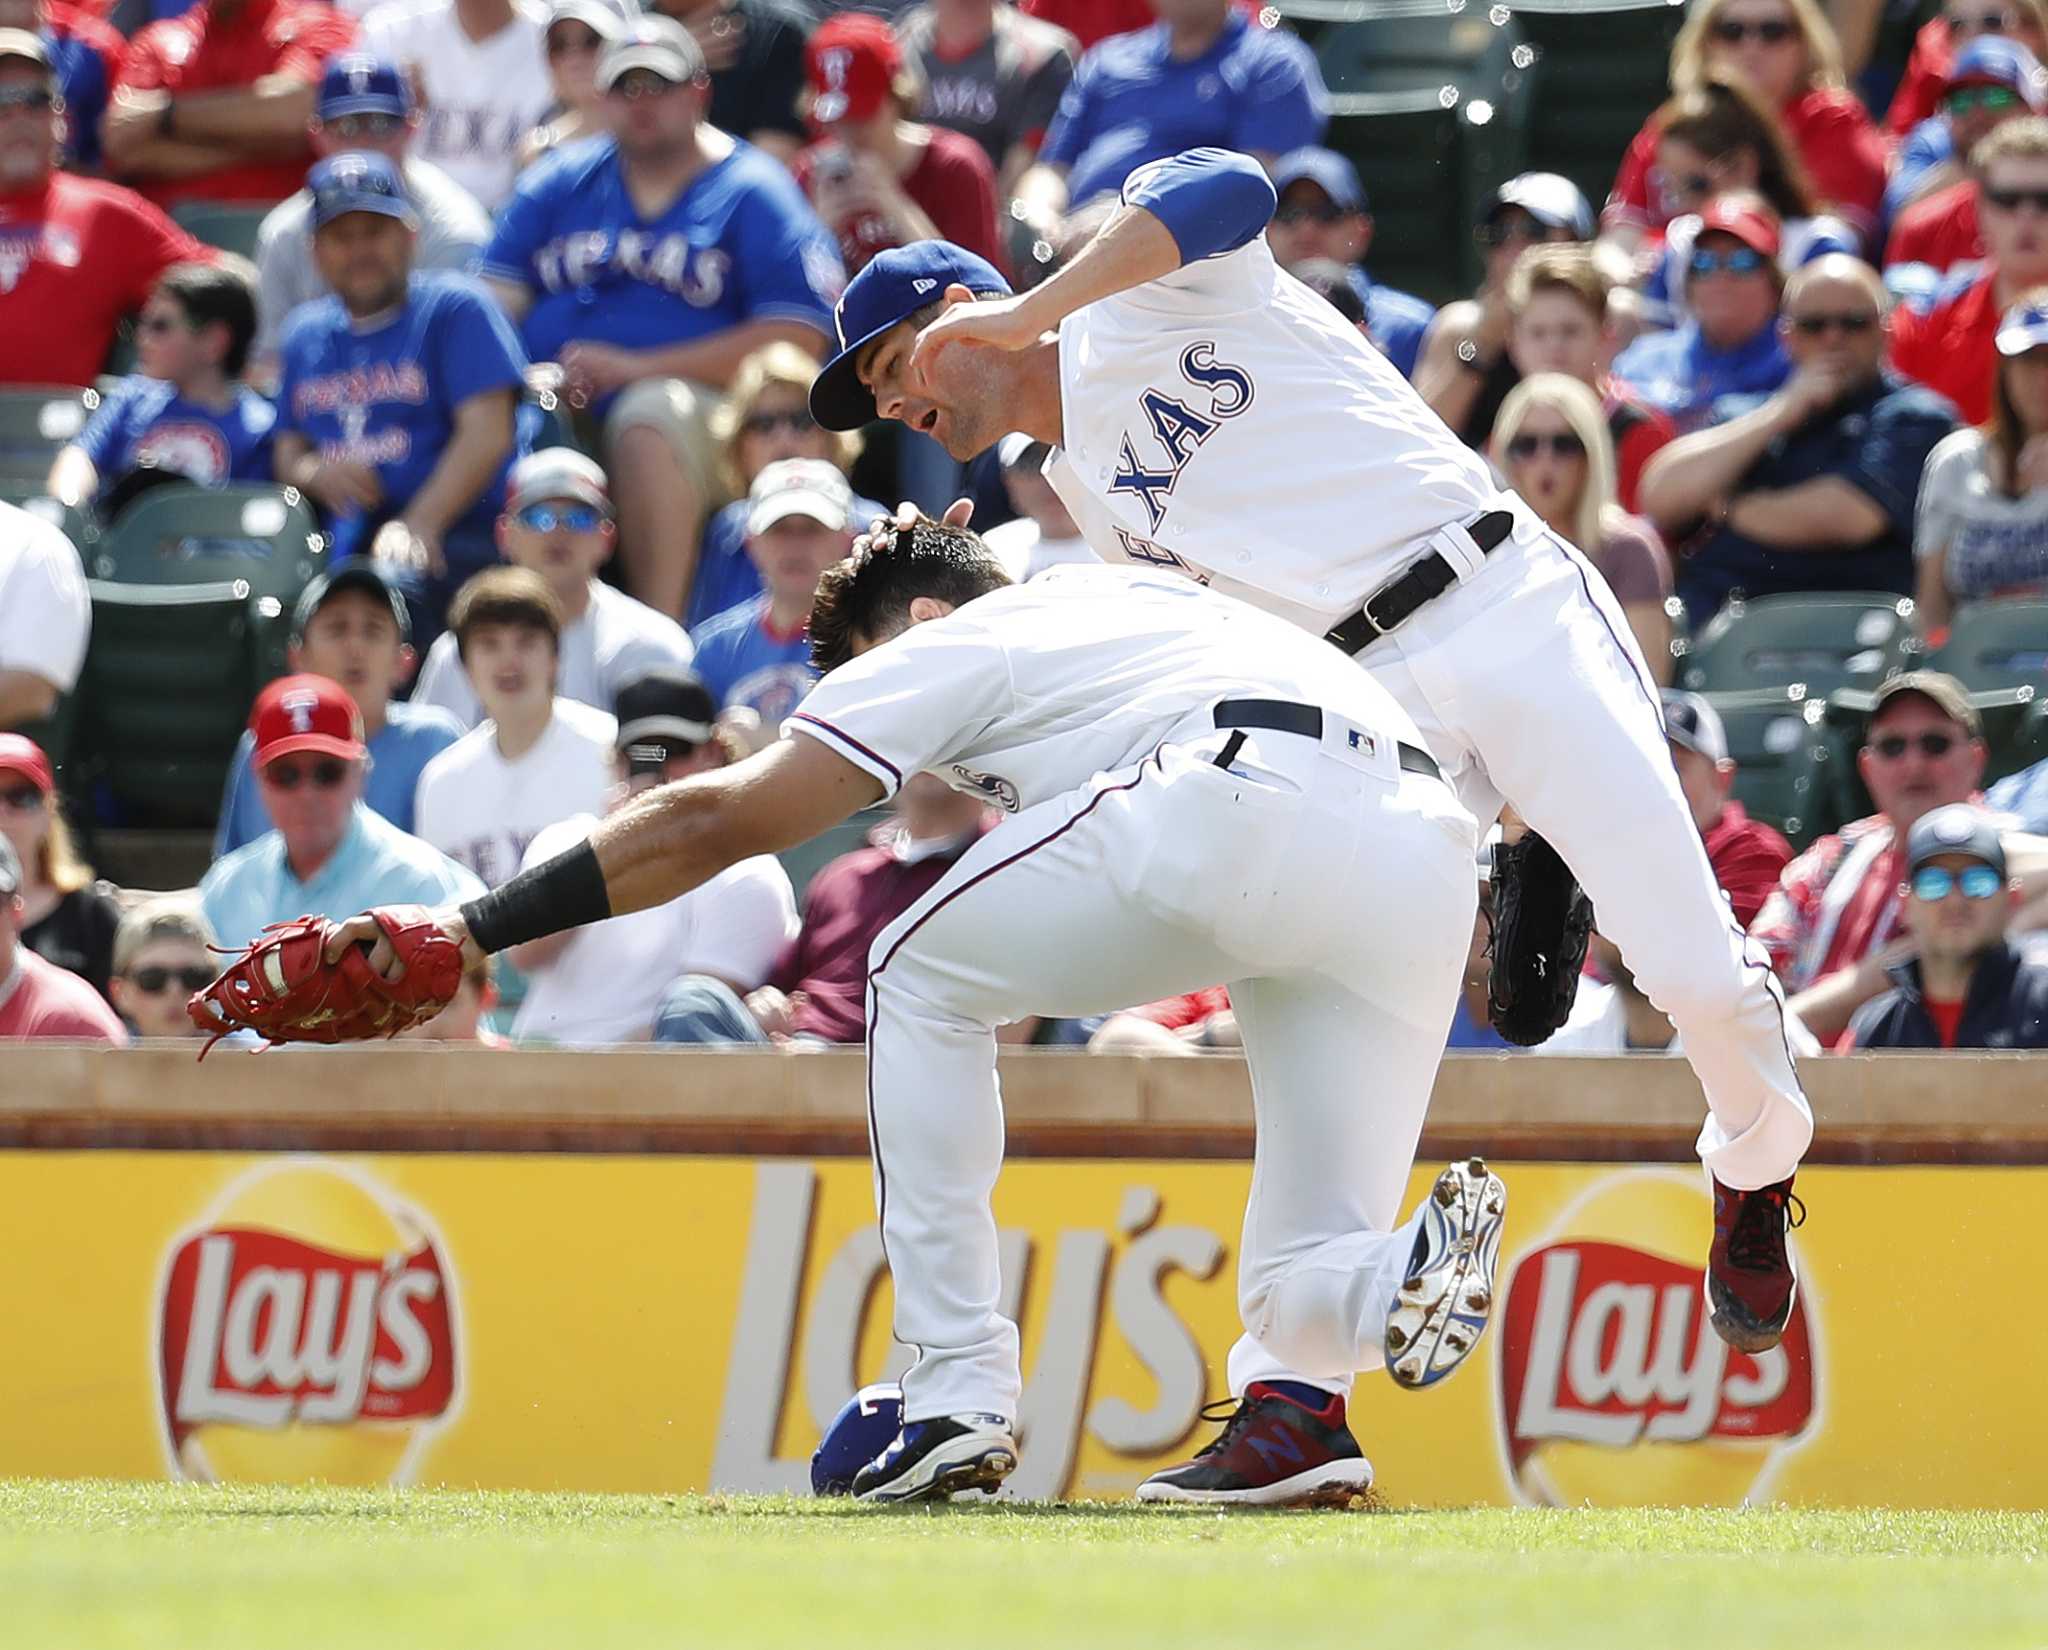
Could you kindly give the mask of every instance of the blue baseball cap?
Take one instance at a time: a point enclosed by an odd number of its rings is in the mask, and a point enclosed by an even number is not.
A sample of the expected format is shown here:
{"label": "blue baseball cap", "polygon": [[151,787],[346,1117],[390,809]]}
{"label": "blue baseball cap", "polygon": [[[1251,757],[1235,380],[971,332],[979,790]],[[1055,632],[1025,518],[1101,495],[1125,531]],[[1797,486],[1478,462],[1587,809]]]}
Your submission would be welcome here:
{"label": "blue baseball cap", "polygon": [[945,240],[929,240],[879,253],[848,284],[834,312],[838,350],[819,373],[810,390],[811,413],[825,429],[855,430],[879,417],[873,394],[859,379],[853,363],[860,349],[905,319],[939,300],[948,286],[960,283],[978,295],[1011,295],[1011,284],[985,259]]}
{"label": "blue baseball cap", "polygon": [[1907,843],[1908,871],[1917,871],[1925,862],[1945,854],[1961,854],[1977,860],[2004,875],[2008,867],[1997,819],[1983,809],[1965,802],[1937,807],[1921,817],[1909,831]]}
{"label": "blue baseball cap", "polygon": [[316,116],[324,122],[352,114],[384,114],[404,118],[412,113],[411,91],[403,74],[395,65],[366,52],[344,52],[327,60],[316,104]]}
{"label": "blue baseball cap", "polygon": [[1368,210],[1368,198],[1355,167],[1346,157],[1330,149],[1314,146],[1306,146],[1289,152],[1277,162],[1273,176],[1275,192],[1282,195],[1295,183],[1308,180],[1318,186],[1335,206],[1346,212],[1364,212]]}
{"label": "blue baseball cap", "polygon": [[316,229],[352,212],[371,212],[395,218],[416,229],[419,217],[396,163],[381,154],[353,151],[332,155],[318,162],[308,174]]}
{"label": "blue baseball cap", "polygon": [[1956,55],[1944,85],[1944,91],[1967,85],[1997,84],[2018,92],[2030,108],[2039,111],[2048,100],[2048,74],[2029,49],[2015,39],[1987,34],[1977,38]]}

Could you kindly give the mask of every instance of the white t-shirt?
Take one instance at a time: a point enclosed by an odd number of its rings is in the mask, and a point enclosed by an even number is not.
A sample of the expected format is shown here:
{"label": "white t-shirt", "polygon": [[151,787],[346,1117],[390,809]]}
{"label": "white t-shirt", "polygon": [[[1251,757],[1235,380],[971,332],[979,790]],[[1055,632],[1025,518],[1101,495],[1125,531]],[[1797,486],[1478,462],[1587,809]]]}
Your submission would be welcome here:
{"label": "white t-shirt", "polygon": [[526,0],[513,0],[514,19],[485,41],[473,41],[463,30],[451,0],[393,0],[370,11],[363,24],[361,47],[413,73],[424,100],[423,121],[410,152],[447,172],[488,211],[495,211],[513,191],[520,140],[546,116],[554,101],[545,60],[545,11]]}
{"label": "white t-shirt", "polygon": [[1220,699],[1287,699],[1321,707],[1352,725],[1351,751],[1392,777],[1397,771],[1393,740],[1422,744],[1413,722],[1386,690],[1333,647],[1307,642],[1289,624],[1174,575],[1106,566],[1064,566],[971,601],[942,618],[918,624],[835,670],[814,688],[783,727],[817,738],[896,792],[905,776],[926,770],[1013,813],[1077,789],[1097,774],[1127,768],[1168,740],[1216,739],[1212,709]]}
{"label": "white t-shirt", "polygon": [[[513,1038],[583,1046],[646,1041],[663,992],[681,975],[710,974],[745,991],[761,984],[781,949],[800,927],[792,884],[777,858],[764,855],[745,859],[671,902],[575,930],[554,962],[530,971],[530,984],[512,1027]],[[587,814],[548,827],[529,844],[521,869],[538,864],[585,839],[598,821]]]}
{"label": "white t-shirt", "polygon": [[[593,581],[589,607],[560,633],[557,695],[609,711],[621,686],[652,670],[689,667],[695,650],[679,624],[602,581]],[[411,702],[443,706],[471,728],[485,715],[460,659],[454,634],[445,631],[430,648]]]}
{"label": "white t-shirt", "polygon": [[984,542],[1001,563],[1014,582],[1022,583],[1053,566],[1096,563],[1101,561],[1085,538],[1047,539],[1039,523],[1026,515],[989,529],[983,536]]}
{"label": "white t-shirt", "polygon": [[1915,555],[1921,559],[1946,551],[1942,577],[1948,590],[1962,601],[2004,594],[2038,595],[2048,584],[2048,489],[2033,489],[2014,499],[1992,484],[1989,465],[1992,456],[1981,431],[1965,427],[1946,436],[1931,450],[1922,474],[1916,505]]}
{"label": "white t-shirt", "polygon": [[498,748],[495,723],[486,721],[432,759],[421,773],[415,798],[414,833],[476,873],[489,887],[503,883],[517,871],[528,846],[544,828],[578,814],[599,814],[616,777],[613,762],[616,722],[609,713],[557,696],[551,721],[539,740],[516,761],[507,761]]}
{"label": "white t-shirt", "polygon": [[78,553],[61,529],[12,505],[0,503],[0,670],[28,671],[54,684],[61,693],[74,687],[86,652],[91,622],[90,600]]}

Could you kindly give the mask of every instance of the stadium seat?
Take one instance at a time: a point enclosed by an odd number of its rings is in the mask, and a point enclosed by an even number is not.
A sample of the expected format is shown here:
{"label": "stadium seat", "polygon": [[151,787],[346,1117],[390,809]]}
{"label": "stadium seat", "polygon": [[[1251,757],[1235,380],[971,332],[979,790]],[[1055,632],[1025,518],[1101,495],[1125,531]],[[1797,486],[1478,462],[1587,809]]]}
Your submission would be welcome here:
{"label": "stadium seat", "polygon": [[1475,284],[1476,254],[1470,234],[1477,197],[1466,175],[1470,122],[1457,106],[1443,107],[1434,91],[1399,93],[1363,93],[1334,97],[1326,143],[1354,161],[1368,194],[1376,231],[1367,260],[1375,279],[1439,304],[1469,293]]}
{"label": "stadium seat", "polygon": [[1769,596],[1748,601],[1733,600],[1709,621],[1683,660],[1678,684],[1693,691],[1716,692],[1804,684],[1814,696],[1824,696],[1839,687],[1873,685],[1915,662],[1919,645],[1911,623],[1912,601],[1883,591]]}
{"label": "stadium seat", "polygon": [[0,479],[42,483],[58,450],[82,431],[90,414],[100,401],[96,390],[63,387],[0,390]]}
{"label": "stadium seat", "polygon": [[47,494],[40,481],[0,478],[0,499],[60,528],[83,556],[98,538],[98,525],[86,511],[62,503]]}
{"label": "stadium seat", "polygon": [[1798,848],[1835,822],[1826,815],[1830,792],[1824,780],[1829,755],[1819,732],[1826,705],[1797,684],[1773,688],[1706,694],[1721,718],[1737,770],[1733,794],[1753,816],[1777,827]]}
{"label": "stadium seat", "polygon": [[178,203],[171,211],[172,218],[196,238],[209,246],[250,259],[254,258],[260,225],[271,210],[271,206],[198,201]]}
{"label": "stadium seat", "polygon": [[1931,663],[1975,690],[2031,685],[2048,689],[2048,601],[1994,600],[1966,605],[1955,614],[1947,640]]}

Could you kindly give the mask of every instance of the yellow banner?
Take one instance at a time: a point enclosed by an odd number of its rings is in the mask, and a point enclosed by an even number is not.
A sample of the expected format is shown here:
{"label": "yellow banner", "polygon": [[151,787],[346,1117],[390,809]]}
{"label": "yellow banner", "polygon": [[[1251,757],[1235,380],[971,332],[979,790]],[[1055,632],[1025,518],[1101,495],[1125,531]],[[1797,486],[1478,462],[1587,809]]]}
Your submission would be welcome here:
{"label": "yellow banner", "polygon": [[[0,1154],[0,1318],[12,1331],[0,1375],[0,1475],[301,1479],[602,1490],[803,1489],[820,1430],[855,1387],[901,1369],[864,1162],[432,1155],[350,1158],[96,1152]],[[1727,1353],[1701,1320],[1698,1273],[1711,1211],[1697,1171],[1507,1164],[1511,1203],[1498,1315],[1480,1352],[1445,1386],[1414,1395],[1371,1373],[1353,1394],[1351,1425],[1396,1504],[1651,1502],[2038,1508],[2048,1506],[2048,1428],[2040,1425],[2033,1373],[2048,1363],[2048,1316],[2038,1311],[2047,1169],[1810,1169],[1799,1184],[1813,1215],[1794,1240],[1805,1283],[1801,1312],[1781,1351],[1753,1359]],[[1216,1396],[1237,1323],[1233,1254],[1249,1169],[1241,1163],[1022,1162],[1008,1167],[998,1192],[1007,1299],[1024,1335],[1021,1494],[1116,1496],[1211,1436],[1196,1411]]]}

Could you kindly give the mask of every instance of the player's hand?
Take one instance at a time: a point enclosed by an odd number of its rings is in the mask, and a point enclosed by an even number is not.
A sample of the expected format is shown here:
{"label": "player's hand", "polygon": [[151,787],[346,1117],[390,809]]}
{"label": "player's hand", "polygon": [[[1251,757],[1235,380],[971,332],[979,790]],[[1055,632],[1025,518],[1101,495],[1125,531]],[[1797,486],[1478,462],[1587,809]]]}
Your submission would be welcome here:
{"label": "player's hand", "polygon": [[[323,951],[323,959],[330,964],[336,963],[349,945],[368,945],[370,968],[381,978],[394,982],[403,978],[405,970],[388,938],[372,914],[365,912],[338,925]],[[471,938],[458,907],[449,907],[434,913],[436,927],[460,946],[466,968],[482,961],[484,954]]]}
{"label": "player's hand", "polygon": [[639,361],[635,352],[596,342],[572,341],[562,348],[559,359],[572,394],[594,399],[609,394],[640,377]]}
{"label": "player's hand", "polygon": [[913,384],[921,383],[934,355],[950,343],[972,342],[1007,351],[1020,351],[1037,343],[1046,331],[1029,302],[1033,294],[952,304],[915,337],[907,365],[907,378]]}
{"label": "player's hand", "polygon": [[[914,502],[904,501],[899,504],[893,517],[877,518],[855,542],[855,551],[871,548],[878,542],[892,538],[896,533],[912,531],[924,514]],[[940,519],[943,525],[965,527],[970,522],[974,508],[973,500],[962,497],[950,504]]]}
{"label": "player's hand", "polygon": [[375,509],[383,500],[382,482],[372,467],[354,460],[324,459],[318,462],[301,482],[302,489],[333,511],[345,513]]}

